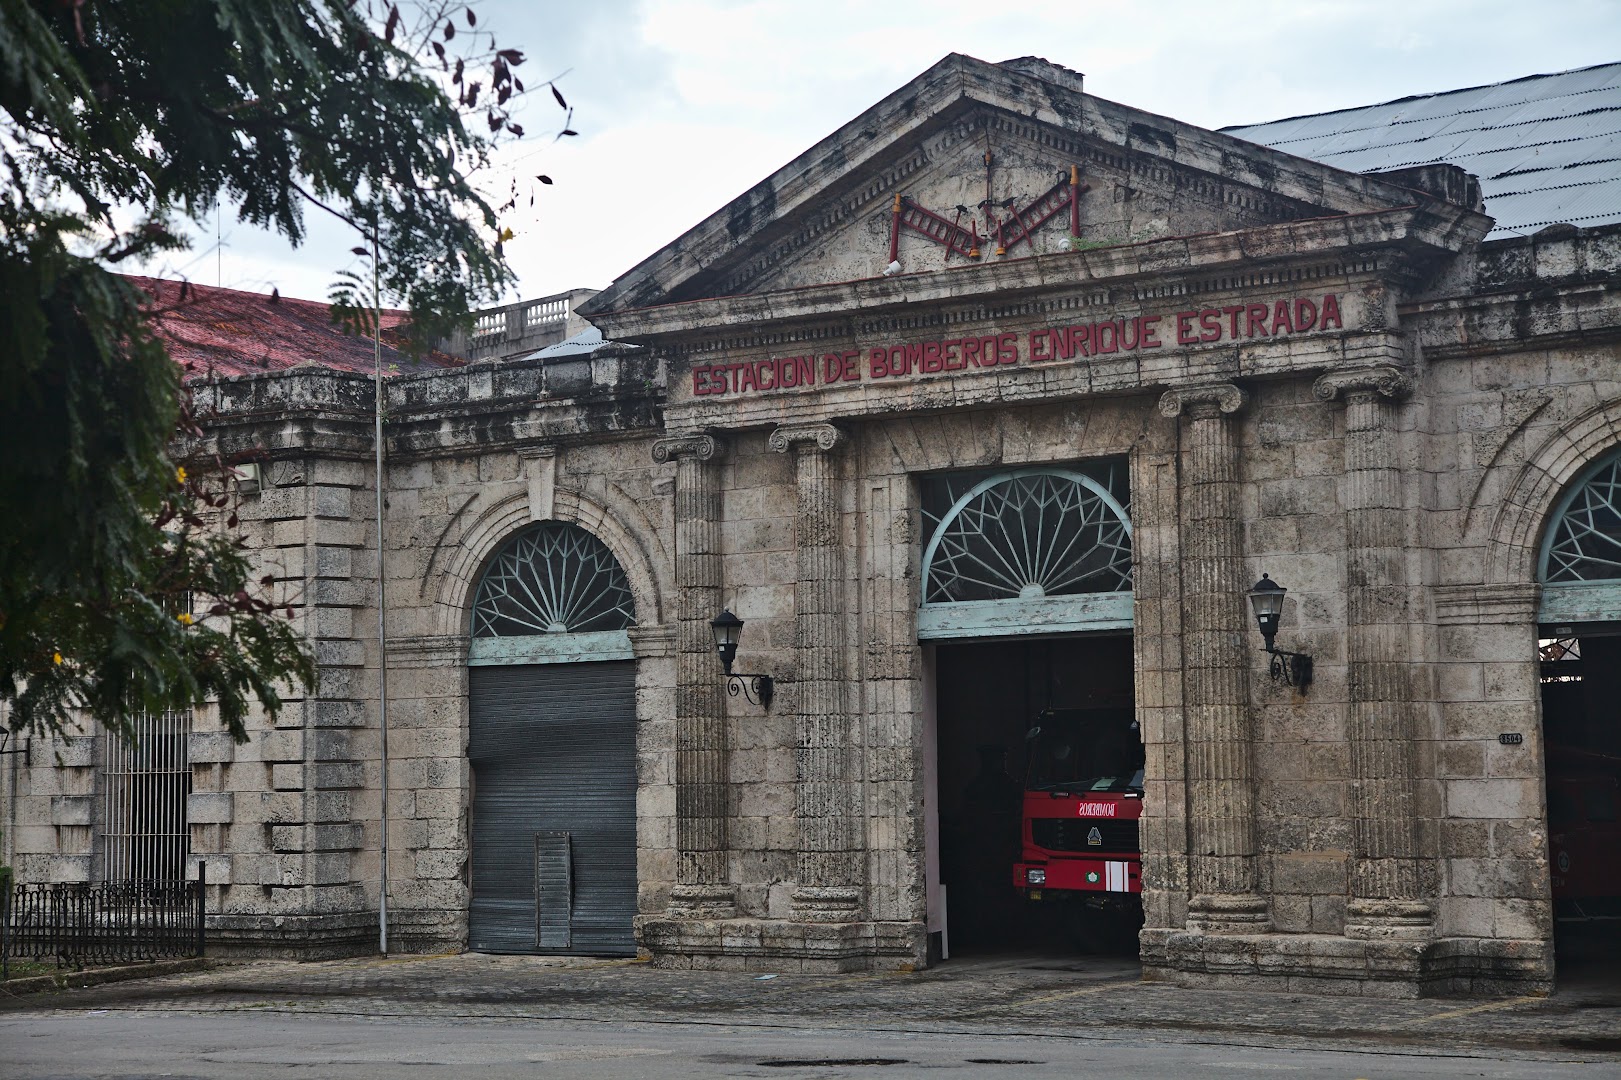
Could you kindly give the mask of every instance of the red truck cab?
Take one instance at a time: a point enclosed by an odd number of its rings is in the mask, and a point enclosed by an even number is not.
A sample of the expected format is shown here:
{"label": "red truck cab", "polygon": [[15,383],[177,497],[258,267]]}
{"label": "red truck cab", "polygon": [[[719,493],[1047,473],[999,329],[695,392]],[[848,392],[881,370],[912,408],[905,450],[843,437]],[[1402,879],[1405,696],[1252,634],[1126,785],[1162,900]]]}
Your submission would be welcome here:
{"label": "red truck cab", "polygon": [[1021,861],[1015,865],[1015,885],[1031,893],[1062,890],[1099,893],[1141,893],[1141,856],[1138,825],[1142,809],[1141,788],[1120,790],[1080,791],[1061,790],[1024,792]]}

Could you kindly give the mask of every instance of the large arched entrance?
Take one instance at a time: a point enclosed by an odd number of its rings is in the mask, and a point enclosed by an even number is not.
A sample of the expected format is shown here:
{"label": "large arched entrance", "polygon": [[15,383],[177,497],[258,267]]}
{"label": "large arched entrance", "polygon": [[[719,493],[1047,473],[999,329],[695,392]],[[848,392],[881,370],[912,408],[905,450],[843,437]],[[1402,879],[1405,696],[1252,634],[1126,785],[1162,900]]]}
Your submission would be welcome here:
{"label": "large arched entrance", "polygon": [[[929,802],[931,947],[949,952],[1065,952],[1075,945],[1128,949],[1141,919],[1137,815],[1141,807],[1143,749],[1135,720],[1132,652],[1131,535],[1126,462],[1113,460],[1070,466],[938,475],[922,480],[922,508],[929,531],[923,552],[918,633],[932,672],[934,737],[926,742],[926,768],[933,780]],[[1093,809],[1107,802],[1120,816],[1094,823],[1062,819],[1059,810],[1075,813],[1083,782]],[[1040,789],[1043,820],[1026,819],[1026,791]]]}
{"label": "large arched entrance", "polygon": [[1555,939],[1562,975],[1579,972],[1584,963],[1611,964],[1621,952],[1621,735],[1621,450],[1614,450],[1584,471],[1560,500],[1545,530],[1539,560],[1539,577],[1543,585],[1539,625],[1550,874],[1555,918]]}
{"label": "large arched entrance", "polygon": [[628,630],[635,620],[632,598],[623,570],[602,542],[577,525],[547,520],[514,533],[495,554],[475,590],[469,651],[472,885],[468,948],[481,951],[629,955],[636,950],[631,925],[636,903],[634,665]]}

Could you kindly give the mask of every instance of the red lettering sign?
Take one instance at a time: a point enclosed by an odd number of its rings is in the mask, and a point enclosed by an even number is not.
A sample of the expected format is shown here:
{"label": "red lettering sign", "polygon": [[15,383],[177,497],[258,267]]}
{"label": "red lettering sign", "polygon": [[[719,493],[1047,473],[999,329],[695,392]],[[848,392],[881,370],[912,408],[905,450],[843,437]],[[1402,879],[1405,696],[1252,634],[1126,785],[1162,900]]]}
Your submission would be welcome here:
{"label": "red lettering sign", "polygon": [[1191,346],[1344,329],[1338,293],[1155,314],[1111,317],[1081,324],[1036,329],[1023,336],[1010,332],[986,336],[874,345],[864,350],[695,365],[691,371],[693,396],[712,396],[810,389],[842,383],[952,374],[1026,362],[1035,363],[1081,360],[1164,347],[1159,323],[1171,321],[1176,346]]}

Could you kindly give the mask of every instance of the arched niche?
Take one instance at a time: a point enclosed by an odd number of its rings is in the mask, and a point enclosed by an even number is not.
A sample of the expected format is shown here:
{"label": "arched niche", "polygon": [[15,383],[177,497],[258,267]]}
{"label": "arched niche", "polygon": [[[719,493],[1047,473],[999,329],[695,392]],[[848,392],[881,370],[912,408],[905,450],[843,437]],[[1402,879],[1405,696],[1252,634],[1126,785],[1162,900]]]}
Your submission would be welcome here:
{"label": "arched niche", "polygon": [[1617,447],[1586,467],[1559,499],[1548,519],[1538,554],[1537,575],[1543,586],[1538,620],[1545,623],[1621,622],[1621,447]]}
{"label": "arched niche", "polygon": [[[470,635],[473,598],[485,569],[498,549],[518,532],[536,522],[526,493],[518,493],[480,507],[477,499],[464,513],[468,519],[457,535],[445,537],[432,560],[422,588],[435,596],[436,622],[442,635],[461,637]],[[670,588],[663,569],[664,556],[649,526],[631,509],[621,506],[612,510],[582,493],[559,488],[546,521],[577,525],[602,542],[612,553],[627,580],[634,602],[636,627],[660,626],[663,618],[663,597]]]}
{"label": "arched niche", "polygon": [[1027,468],[997,472],[964,485],[940,516],[925,547],[922,563],[923,598],[918,618],[920,640],[1091,630],[1129,629],[1132,625],[1131,560],[1131,523],[1127,507],[1099,480],[1082,471],[1062,468]]}
{"label": "arched niche", "polygon": [[469,665],[558,663],[633,659],[629,630],[635,622],[635,601],[623,567],[602,541],[579,525],[553,520],[531,524],[510,535],[488,560],[474,593],[471,613]]}

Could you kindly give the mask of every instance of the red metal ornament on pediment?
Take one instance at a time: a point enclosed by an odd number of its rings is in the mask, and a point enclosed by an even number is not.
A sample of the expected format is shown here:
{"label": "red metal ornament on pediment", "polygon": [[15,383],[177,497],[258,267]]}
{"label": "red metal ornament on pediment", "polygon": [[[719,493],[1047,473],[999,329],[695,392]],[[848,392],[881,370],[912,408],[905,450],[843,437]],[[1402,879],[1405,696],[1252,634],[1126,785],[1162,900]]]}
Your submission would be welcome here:
{"label": "red metal ornament on pediment", "polygon": [[[889,255],[891,272],[899,271],[900,237],[903,229],[910,230],[947,249],[947,258],[954,254],[973,260],[981,258],[983,245],[995,239],[994,255],[1006,256],[1020,243],[1028,243],[1034,251],[1034,233],[1064,211],[1068,211],[1071,238],[1078,239],[1080,234],[1079,199],[1091,187],[1081,181],[1079,165],[1072,165],[1067,178],[1063,177],[1043,194],[1021,209],[1011,197],[998,204],[990,198],[992,154],[985,154],[987,198],[975,209],[984,211],[986,222],[985,237],[981,237],[978,219],[967,206],[959,205],[953,219],[923,207],[908,196],[897,194],[894,201]],[[962,223],[967,214],[967,227]]]}

